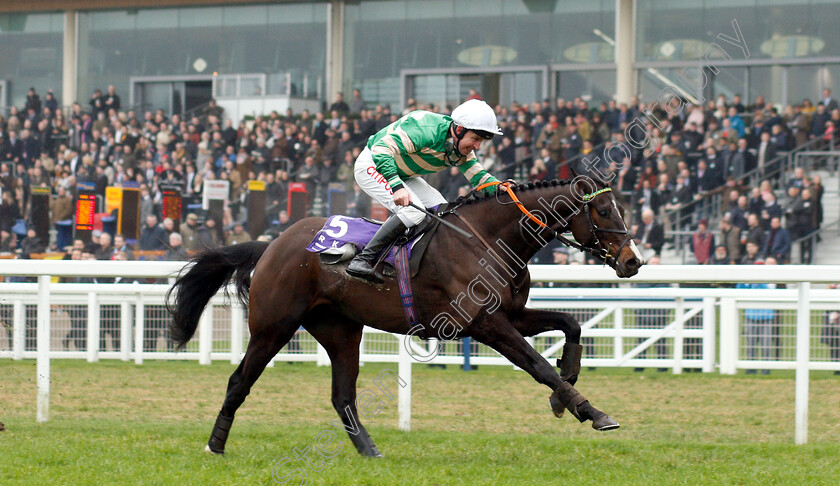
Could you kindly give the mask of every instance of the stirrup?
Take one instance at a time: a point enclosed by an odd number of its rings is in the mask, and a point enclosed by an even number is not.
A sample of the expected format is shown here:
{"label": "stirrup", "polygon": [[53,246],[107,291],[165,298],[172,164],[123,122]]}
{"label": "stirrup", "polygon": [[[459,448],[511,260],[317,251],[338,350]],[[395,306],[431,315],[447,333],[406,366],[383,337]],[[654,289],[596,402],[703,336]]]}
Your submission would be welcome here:
{"label": "stirrup", "polygon": [[351,268],[357,260],[358,256],[352,260],[346,269],[347,274],[360,279],[377,284],[384,283],[384,278],[376,270],[376,268],[364,259],[359,258],[359,266],[365,265],[361,269],[357,268]]}

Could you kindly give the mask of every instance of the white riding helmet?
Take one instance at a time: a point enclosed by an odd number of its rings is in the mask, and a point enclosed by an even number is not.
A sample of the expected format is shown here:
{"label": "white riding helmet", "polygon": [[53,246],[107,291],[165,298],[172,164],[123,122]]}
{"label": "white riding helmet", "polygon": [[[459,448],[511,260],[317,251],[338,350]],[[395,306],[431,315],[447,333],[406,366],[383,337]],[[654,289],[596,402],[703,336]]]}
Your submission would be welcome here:
{"label": "white riding helmet", "polygon": [[496,116],[494,110],[486,102],[476,99],[471,99],[463,103],[454,109],[451,116],[455,124],[473,131],[483,138],[488,139],[495,135],[502,135],[502,130],[498,127]]}

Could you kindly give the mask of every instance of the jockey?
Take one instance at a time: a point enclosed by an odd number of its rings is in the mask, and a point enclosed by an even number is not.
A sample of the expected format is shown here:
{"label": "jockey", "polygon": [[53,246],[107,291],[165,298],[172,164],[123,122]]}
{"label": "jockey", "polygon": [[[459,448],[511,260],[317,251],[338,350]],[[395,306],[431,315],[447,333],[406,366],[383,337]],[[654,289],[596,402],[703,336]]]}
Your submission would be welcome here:
{"label": "jockey", "polygon": [[[472,98],[455,108],[451,117],[426,111],[412,111],[369,138],[367,146],[358,157],[354,165],[355,178],[361,189],[393,213],[383,224],[363,250],[352,260],[347,268],[348,274],[376,283],[383,283],[383,278],[376,273],[373,265],[380,252],[409,227],[415,226],[425,219],[426,213],[409,206],[409,201],[422,208],[439,205],[446,202],[442,195],[419,176],[444,170],[449,166],[456,166],[473,186],[499,181],[479,164],[474,151],[478,149],[483,141],[502,134],[492,108],[483,101]],[[492,186],[486,190],[493,191],[496,186]]]}

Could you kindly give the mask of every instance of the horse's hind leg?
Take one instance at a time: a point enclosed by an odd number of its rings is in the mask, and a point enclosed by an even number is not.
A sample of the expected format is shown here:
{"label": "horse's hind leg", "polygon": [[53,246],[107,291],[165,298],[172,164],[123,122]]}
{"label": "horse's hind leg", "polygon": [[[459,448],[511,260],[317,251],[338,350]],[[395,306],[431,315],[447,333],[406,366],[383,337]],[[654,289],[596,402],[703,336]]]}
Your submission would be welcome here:
{"label": "horse's hind leg", "polygon": [[330,357],[332,366],[332,402],[353,444],[361,455],[372,457],[383,457],[375,445],[365,428],[360,421],[356,406],[356,383],[359,371],[359,352],[363,326],[344,317],[329,312],[317,312],[306,318],[305,327],[325,349]]}
{"label": "horse's hind leg", "polygon": [[263,371],[269,362],[291,338],[299,327],[298,322],[291,319],[287,320],[262,328],[262,332],[251,336],[245,355],[237,368],[230,377],[224,403],[215,423],[212,433],[205,450],[217,454],[223,454],[230,429],[236,412],[250,392],[251,388]]}

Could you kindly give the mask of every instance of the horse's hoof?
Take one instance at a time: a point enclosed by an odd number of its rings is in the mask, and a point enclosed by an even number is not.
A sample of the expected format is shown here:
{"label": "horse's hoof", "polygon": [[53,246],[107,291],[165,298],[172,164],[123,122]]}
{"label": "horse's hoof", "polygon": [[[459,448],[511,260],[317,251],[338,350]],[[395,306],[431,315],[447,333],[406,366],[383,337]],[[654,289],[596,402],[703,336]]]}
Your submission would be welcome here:
{"label": "horse's hoof", "polygon": [[557,418],[561,418],[564,416],[565,406],[560,400],[556,393],[552,393],[550,397],[550,407],[553,413]]}
{"label": "horse's hoof", "polygon": [[595,430],[602,431],[617,429],[620,427],[620,424],[607,414],[602,414],[602,415],[594,419],[593,420],[592,426]]}
{"label": "horse's hoof", "polygon": [[205,447],[204,451],[207,453],[217,455],[224,455],[224,450],[218,451],[212,450],[209,444],[208,443]]}
{"label": "horse's hoof", "polygon": [[373,458],[383,458],[384,456],[375,446],[370,449],[363,452],[362,453],[363,456]]}

